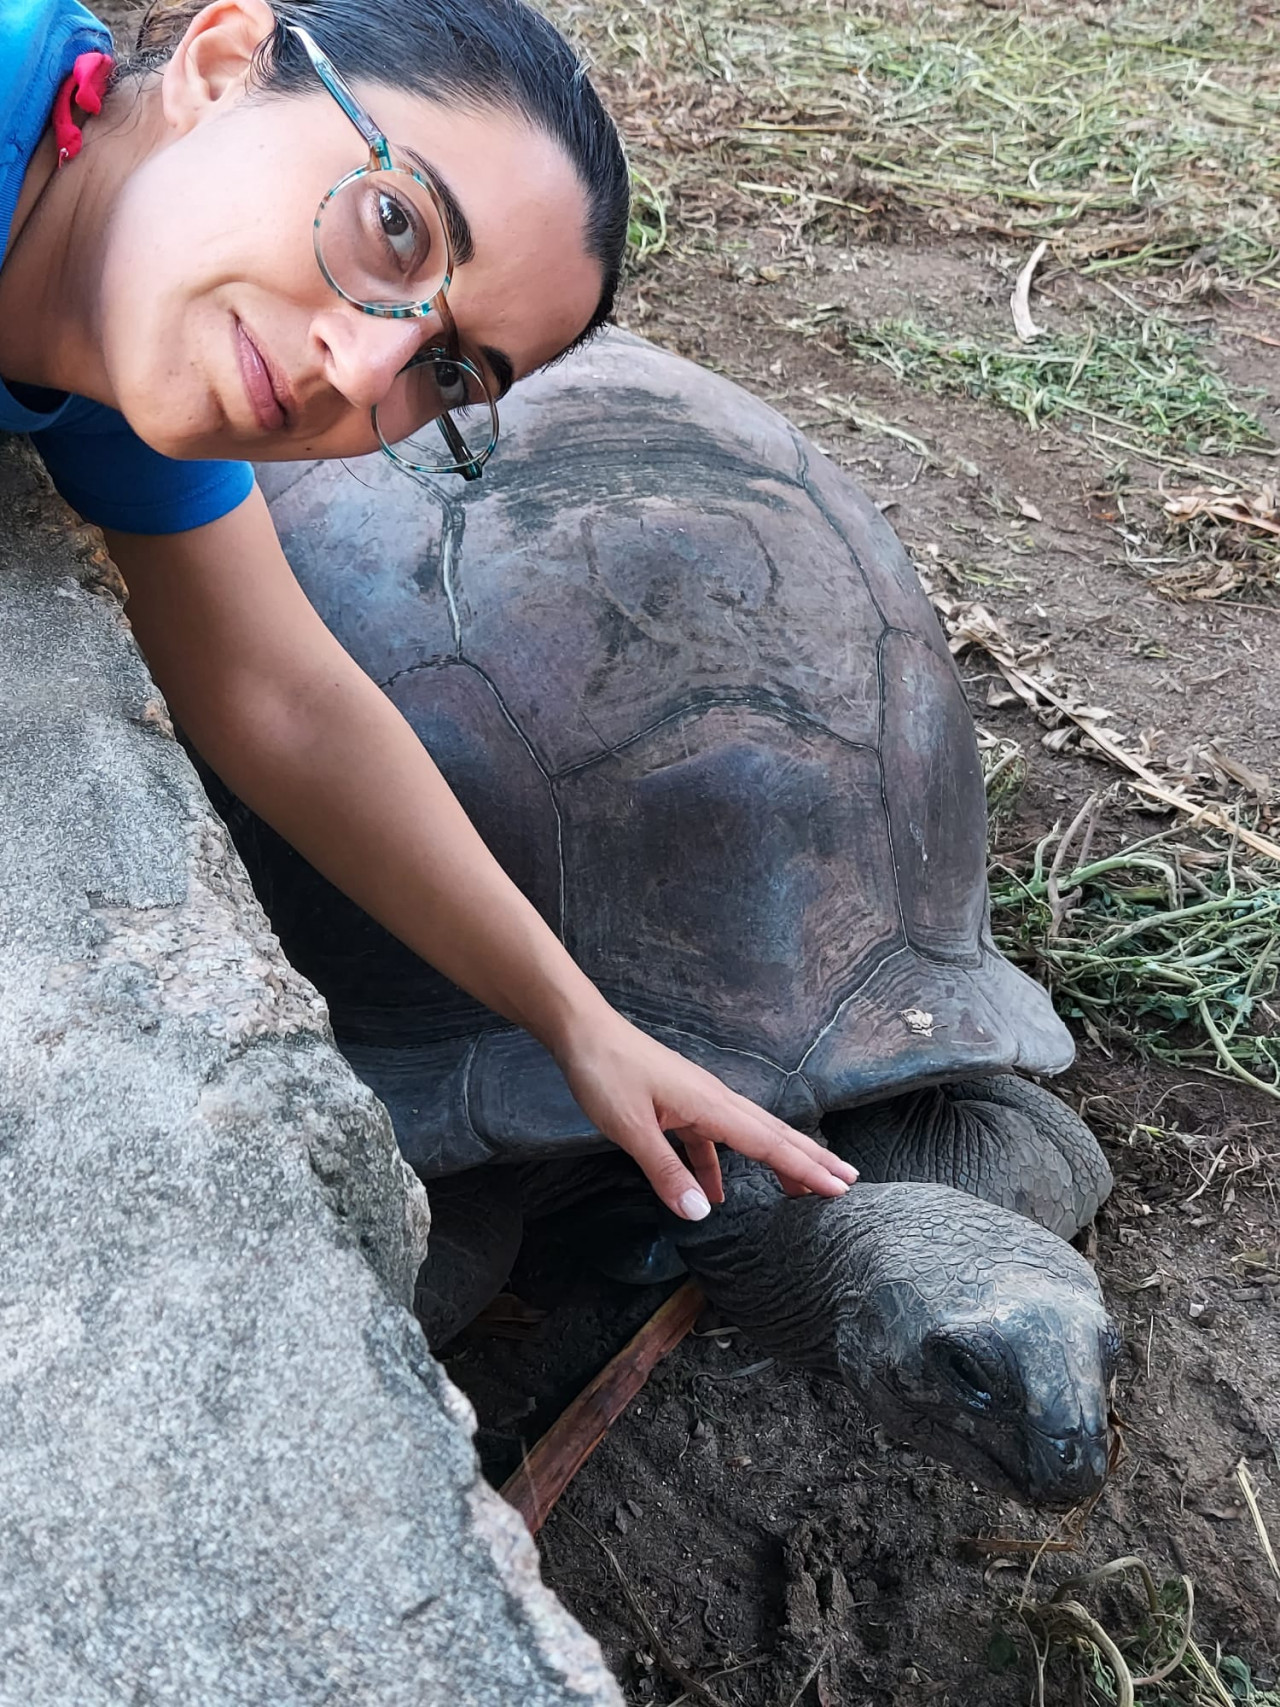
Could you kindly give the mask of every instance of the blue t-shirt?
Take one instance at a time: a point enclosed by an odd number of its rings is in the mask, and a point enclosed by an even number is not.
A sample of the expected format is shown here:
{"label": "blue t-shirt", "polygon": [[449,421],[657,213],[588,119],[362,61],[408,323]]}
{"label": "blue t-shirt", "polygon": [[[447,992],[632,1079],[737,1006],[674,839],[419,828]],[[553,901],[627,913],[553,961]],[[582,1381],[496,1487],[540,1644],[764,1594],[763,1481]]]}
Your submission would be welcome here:
{"label": "blue t-shirt", "polygon": [[[88,521],[122,531],[153,535],[186,531],[222,517],[243,502],[253,485],[252,469],[242,462],[175,460],[155,452],[136,435],[119,412],[76,395],[48,394],[52,407],[33,407],[30,393],[20,402],[0,379],[0,431],[29,434],[62,497]],[[0,260],[2,264],[25,171],[49,121],[57,90],[82,52],[112,51],[109,31],[75,0],[0,0]]]}

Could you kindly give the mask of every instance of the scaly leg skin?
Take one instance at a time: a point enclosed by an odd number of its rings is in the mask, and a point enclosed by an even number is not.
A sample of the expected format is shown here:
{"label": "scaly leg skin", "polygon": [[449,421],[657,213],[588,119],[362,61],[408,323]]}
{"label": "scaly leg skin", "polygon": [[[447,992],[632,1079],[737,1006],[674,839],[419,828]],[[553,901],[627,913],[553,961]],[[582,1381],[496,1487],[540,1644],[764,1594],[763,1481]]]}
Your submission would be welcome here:
{"label": "scaly leg skin", "polygon": [[826,1115],[821,1130],[833,1150],[859,1167],[864,1181],[907,1180],[943,1184],[1026,1215],[1062,1238],[1072,1238],[1094,1215],[1113,1187],[1110,1169],[1093,1133],[1060,1099],[1036,1084],[1009,1073],[928,1088],[884,1102]]}
{"label": "scaly leg skin", "polygon": [[513,1170],[494,1166],[427,1183],[432,1218],[426,1258],[418,1273],[413,1307],[432,1349],[438,1349],[472,1320],[499,1293],[510,1275],[523,1237],[523,1216]]}
{"label": "scaly leg skin", "polygon": [[1071,1245],[1020,1215],[937,1184],[858,1184],[842,1199],[786,1198],[768,1170],[737,1155],[723,1155],[727,1202],[698,1224],[666,1218],[666,1231],[713,1302],[760,1346],[781,1359],[836,1375],[856,1393],[872,1417],[901,1439],[994,1489],[1035,1504],[1069,1508],[1101,1487],[1109,1458],[1108,1393],[1118,1344],[1093,1272]]}

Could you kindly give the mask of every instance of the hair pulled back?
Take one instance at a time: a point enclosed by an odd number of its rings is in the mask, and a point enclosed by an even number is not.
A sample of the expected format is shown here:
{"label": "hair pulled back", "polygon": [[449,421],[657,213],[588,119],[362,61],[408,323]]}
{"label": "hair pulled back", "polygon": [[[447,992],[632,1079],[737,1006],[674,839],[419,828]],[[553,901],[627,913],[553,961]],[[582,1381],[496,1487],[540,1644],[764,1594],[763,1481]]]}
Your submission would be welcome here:
{"label": "hair pulled back", "polygon": [[[521,119],[557,142],[573,166],[588,199],[584,246],[602,270],[602,292],[584,338],[599,327],[612,311],[625,250],[630,200],[629,172],[619,135],[578,57],[552,24],[523,0],[271,0],[277,24],[259,50],[254,69],[256,84],[269,94],[311,94],[317,86],[314,70],[300,44],[283,25],[305,26],[345,78],[380,83],[462,111],[496,111]],[[156,0],[141,22],[135,53],[119,66],[120,76],[145,73],[164,65],[207,0]]]}

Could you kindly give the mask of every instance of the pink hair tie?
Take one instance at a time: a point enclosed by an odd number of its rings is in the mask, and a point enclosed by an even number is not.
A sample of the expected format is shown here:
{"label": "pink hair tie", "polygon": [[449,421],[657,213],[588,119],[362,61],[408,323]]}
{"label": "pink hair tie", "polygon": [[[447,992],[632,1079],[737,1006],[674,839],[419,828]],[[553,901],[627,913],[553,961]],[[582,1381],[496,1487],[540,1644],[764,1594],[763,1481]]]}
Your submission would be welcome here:
{"label": "pink hair tie", "polygon": [[83,145],[83,132],[72,116],[73,103],[88,115],[99,115],[114,63],[111,55],[94,51],[79,55],[70,74],[62,84],[55,99],[52,122],[57,147],[59,168],[78,155]]}

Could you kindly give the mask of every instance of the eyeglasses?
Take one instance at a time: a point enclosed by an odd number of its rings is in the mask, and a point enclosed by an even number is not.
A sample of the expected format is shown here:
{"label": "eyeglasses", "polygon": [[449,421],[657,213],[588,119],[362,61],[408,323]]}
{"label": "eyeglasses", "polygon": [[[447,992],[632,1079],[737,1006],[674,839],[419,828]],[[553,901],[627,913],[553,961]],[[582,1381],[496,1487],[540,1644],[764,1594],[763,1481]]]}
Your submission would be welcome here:
{"label": "eyeglasses", "polygon": [[369,163],[345,175],[322,199],[314,220],[313,243],[321,272],[335,293],[366,314],[391,319],[425,319],[434,312],[441,323],[442,342],[419,351],[398,375],[390,393],[372,411],[372,422],[383,449],[395,464],[413,474],[457,473],[477,480],[498,439],[498,412],[490,390],[478,367],[461,353],[455,322],[446,302],[453,263],[446,218],[438,192],[422,172],[393,148],[305,27],[281,21],[284,29],[299,40],[323,85],[342,108],[369,147]]}

